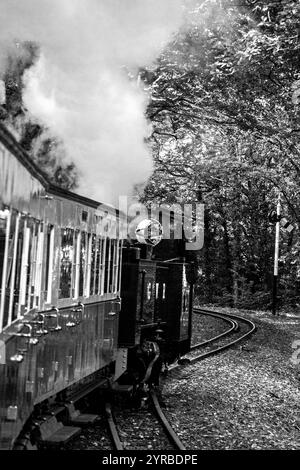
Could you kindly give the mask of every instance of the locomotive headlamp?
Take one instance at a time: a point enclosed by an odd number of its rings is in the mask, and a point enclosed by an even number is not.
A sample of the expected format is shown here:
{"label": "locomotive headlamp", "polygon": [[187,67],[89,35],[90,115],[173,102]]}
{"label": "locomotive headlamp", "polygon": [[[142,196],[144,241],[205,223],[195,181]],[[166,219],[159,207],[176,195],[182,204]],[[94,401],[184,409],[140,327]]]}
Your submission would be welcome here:
{"label": "locomotive headlamp", "polygon": [[160,222],[154,219],[143,219],[138,225],[135,231],[136,236],[138,243],[146,244],[151,246],[155,246],[162,240],[163,234],[163,230]]}

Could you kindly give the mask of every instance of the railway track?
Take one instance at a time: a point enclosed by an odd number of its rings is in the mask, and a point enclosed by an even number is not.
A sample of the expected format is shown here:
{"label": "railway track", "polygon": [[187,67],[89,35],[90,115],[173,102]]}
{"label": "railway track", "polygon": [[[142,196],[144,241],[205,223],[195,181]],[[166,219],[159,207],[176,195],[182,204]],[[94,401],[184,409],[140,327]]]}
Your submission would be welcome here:
{"label": "railway track", "polygon": [[[185,450],[184,446],[170,424],[162,410],[156,394],[154,390],[150,390],[148,394],[149,403],[152,405],[152,411],[141,413],[140,409],[135,412],[130,411],[131,419],[124,419],[125,416],[114,418],[119,413],[112,409],[111,403],[107,401],[105,408],[107,421],[114,448],[118,451],[128,449],[133,445],[135,447],[148,448],[152,448],[153,441],[157,441],[160,449],[162,440],[167,441],[163,448],[173,450]],[[126,434],[124,431],[124,425],[126,422]],[[121,435],[126,436],[122,441]],[[138,420],[141,423],[137,424]],[[141,427],[142,422],[143,426]]]}
{"label": "railway track", "polygon": [[119,451],[124,450],[124,446],[120,438],[118,430],[112,410],[112,407],[111,402],[107,401],[105,405],[105,410],[107,422],[111,437],[114,448]]}
{"label": "railway track", "polygon": [[[199,315],[205,315],[220,319],[229,324],[231,326],[223,332],[207,340],[192,346],[189,353],[178,360],[178,366],[195,362],[223,351],[233,346],[242,341],[254,333],[256,326],[251,320],[235,314],[230,314],[212,311],[201,308],[194,308],[194,314]],[[224,338],[229,336],[233,336],[233,338],[228,341],[224,341]]]}
{"label": "railway track", "polygon": [[[115,413],[110,402],[106,403],[106,417],[114,448],[117,450],[124,450],[129,448],[133,445],[139,448],[140,444],[139,439],[142,439],[143,449],[155,434],[159,436],[160,450],[161,448],[161,440],[166,437],[170,446],[169,449],[185,450],[185,448],[163,412],[156,394],[152,389],[149,394],[149,400],[152,405],[152,419],[144,415],[137,411],[137,417],[135,422],[145,422],[146,427],[153,426],[148,440],[141,424],[132,426],[132,429],[126,429],[126,433],[122,432],[124,421],[128,424],[129,419],[119,416],[118,425],[114,417]],[[184,366],[195,362],[223,351],[233,346],[247,338],[254,332],[256,328],[254,323],[249,319],[233,314],[222,313],[200,308],[194,308],[194,314],[199,315],[204,315],[221,320],[229,326],[225,330],[209,339],[193,345],[190,353],[180,359],[177,364],[171,368],[171,376],[176,378],[178,373],[183,372]],[[137,438],[136,435],[140,431],[143,438]],[[123,439],[119,434],[127,436]],[[156,421],[153,415],[154,411],[156,415]],[[168,449],[168,444],[162,447]],[[131,442],[129,447],[126,440]],[[131,409],[129,413],[134,414]],[[162,430],[164,434],[162,438]]]}
{"label": "railway track", "polygon": [[[120,406],[118,410],[114,408],[109,400],[105,405],[105,416],[108,429],[111,440],[111,447],[119,451],[126,450],[150,449],[155,449],[176,450],[186,450],[180,439],[170,424],[161,407],[157,396],[154,390],[150,390],[148,394],[148,402],[152,406],[145,410],[133,410],[129,407],[125,412]],[[223,313],[200,308],[194,308],[194,314],[199,315],[204,315],[221,320],[228,326],[225,330],[209,339],[193,345],[189,353],[183,357],[175,364],[170,369],[167,380],[171,378],[180,378],[185,369],[186,365],[190,364],[223,351],[233,346],[247,338],[254,332],[256,328],[254,323],[250,320],[239,315]]]}

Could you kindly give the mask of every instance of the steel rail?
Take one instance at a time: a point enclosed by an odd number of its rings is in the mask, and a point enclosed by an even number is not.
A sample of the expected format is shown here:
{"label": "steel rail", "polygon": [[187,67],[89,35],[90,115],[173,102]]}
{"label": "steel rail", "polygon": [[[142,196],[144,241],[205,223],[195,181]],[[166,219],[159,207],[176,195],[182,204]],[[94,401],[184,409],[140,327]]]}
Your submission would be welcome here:
{"label": "steel rail", "polygon": [[105,410],[107,421],[114,446],[118,451],[124,450],[123,445],[119,437],[119,434],[114,420],[110,402],[106,402],[105,406]]}
{"label": "steel rail", "polygon": [[176,448],[180,450],[186,450],[183,444],[176,433],[173,429],[161,408],[156,394],[153,390],[150,390],[149,394],[150,396],[155,409],[155,411],[169,439]]}
{"label": "steel rail", "polygon": [[194,350],[199,348],[228,335],[234,331],[237,331],[238,327],[238,325],[237,321],[229,318],[225,317],[218,313],[211,312],[206,314],[213,317],[218,318],[230,324],[232,326],[231,327],[220,334],[215,336],[214,337],[200,343],[191,346],[190,350]]}
{"label": "steel rail", "polygon": [[[186,450],[184,446],[170,424],[163,412],[160,406],[156,393],[152,390],[149,391],[149,396],[151,400],[158,418],[164,429],[164,430],[170,441],[175,447],[177,449],[182,450]],[[114,446],[116,450],[121,451],[125,449],[120,439],[116,424],[115,423],[111,406],[111,402],[106,402],[105,407],[106,418],[108,423],[109,429]]]}
{"label": "steel rail", "polygon": [[247,337],[254,333],[256,329],[256,325],[250,320],[235,314],[230,314],[219,312],[213,312],[209,310],[200,308],[194,308],[193,311],[197,314],[202,314],[211,315],[211,313],[218,314],[219,316],[223,316],[231,319],[246,323],[250,328],[247,332],[230,342],[211,350],[191,358],[186,358],[184,357],[180,359],[184,362],[193,363],[201,359],[211,356],[227,349],[235,345]]}
{"label": "steel rail", "polygon": [[256,330],[256,326],[254,322],[251,320],[242,316],[236,314],[219,312],[213,311],[213,312],[209,310],[198,307],[194,307],[194,309],[193,309],[195,313],[201,313],[205,314],[210,315],[213,313],[223,317],[226,317],[230,319],[241,321],[249,325],[250,327],[250,331],[246,334],[250,334],[252,333]]}

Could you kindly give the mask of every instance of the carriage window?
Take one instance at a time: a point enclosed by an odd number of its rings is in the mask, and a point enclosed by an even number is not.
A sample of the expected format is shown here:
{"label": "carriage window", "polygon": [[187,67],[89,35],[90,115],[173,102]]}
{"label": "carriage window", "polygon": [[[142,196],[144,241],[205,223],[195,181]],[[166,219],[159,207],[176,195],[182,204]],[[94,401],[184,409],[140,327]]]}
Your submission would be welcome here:
{"label": "carriage window", "polygon": [[94,295],[95,294],[95,290],[96,270],[96,264],[97,246],[97,242],[96,235],[92,233],[91,240],[91,265],[90,284],[90,295]]}
{"label": "carriage window", "polygon": [[71,281],[71,294],[73,298],[78,298],[79,294],[79,285],[80,265],[80,261],[81,239],[81,232],[76,230],[75,235],[74,250],[73,261]]}
{"label": "carriage window", "polygon": [[96,244],[96,258],[95,277],[95,290],[94,292],[96,295],[101,293],[101,286],[100,281],[101,283],[101,277],[100,273],[101,269],[101,260],[103,256],[102,255],[102,241],[101,239],[97,239]]}
{"label": "carriage window", "polygon": [[62,229],[61,234],[60,264],[60,298],[71,298],[72,276],[72,267],[74,256],[74,230],[70,229]]}
{"label": "carriage window", "polygon": [[103,295],[105,291],[105,280],[106,260],[106,252],[107,250],[108,242],[107,238],[101,238],[100,249],[100,276],[99,280],[100,284],[100,288],[98,294]]}
{"label": "carriage window", "polygon": [[113,293],[114,291],[114,286],[115,260],[116,253],[115,244],[115,240],[111,240],[110,260],[109,267],[109,293]]}
{"label": "carriage window", "polygon": [[21,279],[22,247],[23,249],[23,221],[20,216],[20,214],[12,213],[10,221],[10,234],[7,240],[8,240],[6,261],[6,270],[5,279],[2,280],[4,286],[2,290],[5,298],[3,302],[3,327],[9,325],[18,317],[19,299],[19,290]]}
{"label": "carriage window", "polygon": [[42,273],[43,261],[44,239],[44,227],[41,223],[38,228],[37,242],[36,257],[36,267],[35,271],[34,288],[34,297],[33,306],[38,307],[40,303],[42,284]]}
{"label": "carriage window", "polygon": [[110,250],[111,245],[111,241],[109,238],[106,240],[105,259],[104,278],[104,293],[108,293],[109,291],[110,270],[111,248]]}
{"label": "carriage window", "polygon": [[118,288],[118,273],[119,253],[119,242],[118,240],[114,240],[114,249],[113,268],[113,280],[112,287],[113,285],[112,292],[116,293]]}
{"label": "carriage window", "polygon": [[9,317],[14,321],[18,315],[20,287],[21,281],[22,254],[23,249],[24,229],[24,221],[19,215],[18,222],[16,228],[15,253],[14,264],[14,274],[12,278],[11,285],[11,292],[9,312]]}
{"label": "carriage window", "polygon": [[11,217],[9,210],[1,210],[0,213],[0,279],[1,283],[0,285],[1,289],[0,304],[0,331],[5,326],[4,319],[4,311],[6,296],[6,275],[8,259],[9,244],[10,224]]}
{"label": "carriage window", "polygon": [[1,291],[2,289],[2,281],[3,267],[4,263],[5,249],[6,231],[7,219],[6,215],[4,215],[4,211],[0,211],[0,275]]}
{"label": "carriage window", "polygon": [[2,298],[3,306],[3,327],[7,326],[11,322],[11,318],[9,318],[10,291],[10,285],[13,280],[13,271],[14,251],[15,243],[16,235],[15,237],[16,222],[16,218],[15,214],[10,214],[9,218],[9,222],[7,221],[9,225],[9,233],[5,240],[5,254],[4,261],[6,265],[6,268],[3,272],[2,287],[2,293],[4,297],[4,301]]}
{"label": "carriage window", "polygon": [[87,258],[86,273],[85,292],[85,296],[88,297],[91,295],[91,270],[92,242],[92,236],[91,234],[87,234]]}
{"label": "carriage window", "polygon": [[26,277],[26,291],[25,302],[27,310],[37,307],[40,298],[41,284],[41,277],[44,239],[43,238],[43,231],[42,224],[29,219],[27,223],[29,241],[28,246],[28,257],[25,263],[24,269],[27,268]]}
{"label": "carriage window", "polygon": [[45,299],[47,303],[51,303],[52,284],[53,266],[54,243],[54,227],[52,226],[48,226],[47,230],[46,249],[46,257],[45,278],[45,282],[44,286],[45,292]]}
{"label": "carriage window", "polygon": [[120,259],[121,241],[117,239],[113,241],[114,246],[113,267],[113,275],[112,286],[112,290],[113,294],[118,292],[119,280],[119,271]]}
{"label": "carriage window", "polygon": [[121,240],[119,240],[118,256],[119,256],[118,262],[118,266],[117,283],[117,291],[119,292],[121,288],[121,275],[122,255],[122,251],[123,241]]}
{"label": "carriage window", "polygon": [[1,300],[0,304],[1,312],[1,322],[0,327],[4,327],[9,325],[28,309],[32,308],[34,304],[34,294],[39,288],[39,279],[35,277],[36,273],[37,250],[40,250],[38,263],[41,265],[42,248],[37,239],[38,230],[39,225],[30,220],[23,219],[20,214],[14,213],[8,214],[3,217],[3,211],[0,211],[0,270]]}
{"label": "carriage window", "polygon": [[80,242],[80,249],[79,270],[79,287],[78,296],[83,296],[84,292],[85,271],[86,267],[87,255],[87,234],[84,232],[81,233]]}
{"label": "carriage window", "polygon": [[[108,282],[112,282],[113,269],[113,265],[109,266],[109,259],[111,259],[110,245],[107,241],[107,239],[102,237],[98,238],[94,233],[91,237],[89,234],[88,242],[90,255],[87,260],[87,272],[91,271],[90,272],[90,280],[87,276],[87,293],[88,291],[88,286],[90,286],[90,295],[101,295],[105,292],[108,292]],[[110,288],[112,292],[113,287],[111,284]]]}
{"label": "carriage window", "polygon": [[29,258],[29,254],[30,232],[30,227],[27,226],[28,222],[26,219],[24,222],[23,238],[24,238],[22,254],[21,267],[20,285],[19,306],[19,310],[18,314],[21,315],[23,311],[21,313],[21,306],[23,310],[26,302],[27,283],[29,264],[28,260]]}
{"label": "carriage window", "polygon": [[34,295],[34,284],[36,265],[36,260],[37,238],[37,228],[35,224],[30,223],[31,221],[27,223],[30,225],[29,245],[28,256],[28,267],[26,281],[26,299],[25,301],[27,306],[27,310],[31,309],[33,305]]}

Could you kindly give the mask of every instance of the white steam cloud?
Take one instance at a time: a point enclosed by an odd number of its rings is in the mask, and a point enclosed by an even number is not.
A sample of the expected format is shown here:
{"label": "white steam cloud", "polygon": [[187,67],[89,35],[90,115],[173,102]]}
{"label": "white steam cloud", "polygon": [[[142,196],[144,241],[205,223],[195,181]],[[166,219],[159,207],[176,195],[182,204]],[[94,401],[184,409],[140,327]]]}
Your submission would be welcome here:
{"label": "white steam cloud", "polygon": [[40,45],[41,55],[35,66],[26,73],[24,101],[30,113],[47,125],[55,135],[62,139],[69,156],[75,163],[81,175],[79,193],[107,202],[115,202],[119,194],[129,194],[134,184],[145,181],[152,171],[152,161],[143,140],[149,133],[149,126],[144,115],[148,98],[135,81],[130,81],[125,70],[136,71],[138,67],[150,65],[158,56],[166,44],[181,25],[183,19],[182,0],[0,0],[0,73],[4,71],[7,52],[14,41],[34,41]]}

